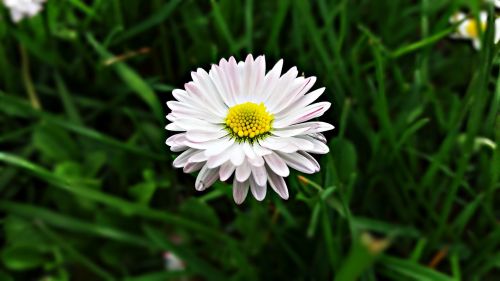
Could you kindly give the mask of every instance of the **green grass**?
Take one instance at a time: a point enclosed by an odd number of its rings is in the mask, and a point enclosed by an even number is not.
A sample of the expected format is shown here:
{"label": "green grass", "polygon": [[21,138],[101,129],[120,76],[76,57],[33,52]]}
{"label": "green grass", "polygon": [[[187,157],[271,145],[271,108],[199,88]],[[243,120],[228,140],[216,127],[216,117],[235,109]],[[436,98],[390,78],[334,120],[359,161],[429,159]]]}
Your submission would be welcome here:
{"label": "green grass", "polygon": [[[397,1],[390,0],[328,1],[281,0],[277,1],[236,0],[187,1],[49,0],[41,14],[18,25],[11,23],[7,10],[0,8],[0,216],[1,220],[0,280],[365,280],[496,280],[500,271],[500,115],[499,58],[492,28],[483,33],[484,48],[477,53],[469,43],[447,38],[453,30],[447,18],[459,9],[476,13],[481,9],[495,10],[476,1],[444,0]],[[246,53],[265,54],[269,66],[284,57],[286,69],[296,65],[301,73],[318,77],[317,87],[328,88],[322,98],[334,104],[322,119],[337,126],[328,136],[331,153],[320,157],[322,172],[301,179],[296,172],[287,179],[291,199],[283,201],[271,191],[262,203],[250,198],[240,207],[233,202],[230,184],[220,183],[201,193],[194,190],[195,175],[186,175],[170,166],[175,156],[165,144],[166,102],[172,98],[170,91],[189,81],[191,71],[231,56],[244,60]],[[171,272],[164,270],[163,252],[172,251],[186,263],[185,271]]]}

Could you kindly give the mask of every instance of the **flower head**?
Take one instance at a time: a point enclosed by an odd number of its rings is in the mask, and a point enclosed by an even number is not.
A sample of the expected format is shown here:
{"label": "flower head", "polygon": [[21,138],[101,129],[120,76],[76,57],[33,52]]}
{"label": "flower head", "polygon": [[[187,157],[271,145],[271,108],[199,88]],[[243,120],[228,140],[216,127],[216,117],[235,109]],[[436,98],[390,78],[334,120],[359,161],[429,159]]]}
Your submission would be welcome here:
{"label": "flower head", "polygon": [[[467,16],[466,14],[459,12],[453,15],[450,19],[450,23],[454,24],[458,24],[456,32],[451,35],[451,37],[457,39],[461,39],[472,40],[473,45],[475,49],[479,50],[481,47],[481,41],[480,32],[485,31],[487,26],[488,16],[487,12],[481,12],[479,15],[479,22],[476,18]],[[495,21],[495,31],[494,42],[497,43],[500,41],[500,19],[496,18]]]}
{"label": "flower head", "polygon": [[43,3],[47,0],[3,0],[4,5],[10,10],[11,17],[14,22],[18,22],[27,17],[32,17],[39,13],[43,8]]}
{"label": "flower head", "polygon": [[249,190],[258,201],[265,199],[268,184],[283,200],[289,197],[286,184],[283,178],[289,176],[289,167],[305,173],[314,173],[320,170],[320,165],[309,153],[323,154],[329,151],[325,137],[320,133],[334,128],[331,124],[310,120],[322,115],[330,106],[329,102],[312,103],[326,90],[321,88],[308,93],[316,81],[315,77],[298,77],[298,70],[294,67],[282,75],[282,59],[267,74],[264,55],[255,59],[249,54],[245,61],[238,62],[232,57],[228,60],[222,59],[218,65],[213,65],[208,73],[200,68],[192,74],[192,81],[186,84],[184,89],[177,89],[172,92],[176,101],[167,102],[168,107],[173,111],[166,116],[170,122],[165,129],[181,132],[168,138],[166,142],[174,152],[184,151],[173,161],[174,167],[182,168],[185,173],[199,171],[194,188],[200,191],[209,187],[218,179],[226,182],[234,173],[233,188],[233,196],[236,203],[241,204],[245,199]]}

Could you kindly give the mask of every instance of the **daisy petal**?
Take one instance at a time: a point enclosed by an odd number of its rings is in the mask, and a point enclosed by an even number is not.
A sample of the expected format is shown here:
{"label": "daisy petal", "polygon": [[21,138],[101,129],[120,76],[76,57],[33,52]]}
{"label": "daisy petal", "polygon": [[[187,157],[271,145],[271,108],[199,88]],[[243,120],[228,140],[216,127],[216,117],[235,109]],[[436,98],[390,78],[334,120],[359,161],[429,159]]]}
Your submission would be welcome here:
{"label": "daisy petal", "polygon": [[208,158],[205,154],[203,150],[199,150],[190,157],[189,158],[187,162],[190,163],[195,163],[204,162],[208,160]]}
{"label": "daisy petal", "polygon": [[251,165],[247,162],[249,161],[244,161],[241,165],[236,167],[236,173],[235,173],[237,181],[242,182],[246,181],[250,176],[251,172]]}
{"label": "daisy petal", "polygon": [[260,89],[258,93],[258,97],[257,102],[265,102],[267,99],[269,95],[274,89],[281,74],[283,64],[283,60],[279,60],[269,72],[265,75],[264,80]]}
{"label": "daisy petal", "polygon": [[257,184],[255,180],[251,176],[250,181],[250,186],[251,192],[256,200],[261,201],[265,198],[267,189],[266,185],[261,185]]}
{"label": "daisy petal", "polygon": [[207,167],[212,168],[218,167],[230,160],[231,154],[227,152],[224,152],[213,156],[208,157],[207,163]]}
{"label": "daisy petal", "polygon": [[228,161],[221,166],[219,172],[220,180],[222,181],[226,181],[233,173],[236,167],[229,161]]}
{"label": "daisy petal", "polygon": [[291,83],[297,76],[298,72],[296,68],[297,67],[292,67],[290,70],[281,77],[280,78],[274,88],[273,92],[269,93],[267,100],[265,101],[266,105],[268,105],[271,111],[277,106],[278,106],[279,101],[282,97],[282,96],[286,94],[289,87],[290,87]]}
{"label": "daisy petal", "polygon": [[240,149],[236,149],[238,148],[234,149],[233,148],[232,153],[230,159],[233,165],[238,166],[240,166],[243,162],[245,158],[245,156],[244,152]]}
{"label": "daisy petal", "polygon": [[256,155],[261,156],[268,155],[272,153],[272,151],[266,148],[262,147],[259,143],[255,142],[252,147]]}
{"label": "daisy petal", "polygon": [[211,146],[205,148],[205,154],[210,157],[211,156],[217,155],[227,150],[232,146],[234,142],[234,138],[224,138],[215,140]]}
{"label": "daisy petal", "polygon": [[173,152],[180,152],[184,151],[189,148],[188,146],[184,145],[174,145],[170,147],[170,150]]}
{"label": "daisy petal", "polygon": [[185,133],[181,133],[173,135],[166,140],[166,144],[169,146],[176,145],[180,145],[184,144],[185,139],[186,141]]}
{"label": "daisy petal", "polygon": [[313,144],[313,147],[308,147],[307,149],[303,149],[303,151],[305,151],[317,154],[325,154],[329,152],[329,147],[321,140],[319,140],[310,136],[301,136],[297,138],[305,140],[308,142]]}
{"label": "daisy petal", "polygon": [[255,181],[258,185],[262,185],[262,186],[266,185],[267,179],[267,175],[266,168],[263,166],[252,166],[251,168],[252,172],[252,176]]}
{"label": "daisy petal", "polygon": [[324,93],[325,89],[324,87],[316,90],[304,96],[294,103],[280,112],[276,114],[275,114],[277,118],[282,118],[287,115],[297,110],[305,107],[312,103],[316,100]]}
{"label": "daisy petal", "polygon": [[183,171],[185,173],[190,173],[195,172],[201,169],[205,164],[204,162],[201,162],[197,163],[188,163],[184,166]]}
{"label": "daisy petal", "polygon": [[201,170],[198,175],[196,180],[195,185],[196,190],[201,191],[202,191],[209,187],[217,180],[218,176],[218,168],[214,169],[210,169],[205,164]]}
{"label": "daisy petal", "polygon": [[295,113],[292,113],[286,117],[280,120],[278,120],[272,125],[276,128],[282,128],[291,125],[307,121],[314,118],[321,116],[326,110],[328,110],[331,104],[328,102],[320,102],[308,106],[302,109]]}
{"label": "daisy petal", "polygon": [[299,135],[309,130],[310,128],[309,126],[305,126],[295,127],[289,126],[288,128],[282,129],[273,130],[272,133],[274,135],[280,137],[290,137],[294,136]]}
{"label": "daisy petal", "polygon": [[320,170],[320,166],[316,159],[309,154],[309,153],[301,151],[300,153],[299,151],[299,153],[310,161],[315,167],[315,172],[319,172]]}
{"label": "daisy petal", "polygon": [[215,86],[212,81],[212,80],[206,71],[200,68],[196,72],[192,72],[192,77],[194,82],[198,84],[203,89],[206,96],[205,100],[213,107],[219,112],[224,113],[227,108],[220,94]]}
{"label": "daisy petal", "polygon": [[248,193],[249,185],[249,181],[241,182],[240,182],[235,179],[233,183],[233,197],[236,204],[242,204],[246,198],[246,197]]}
{"label": "daisy petal", "polygon": [[[184,131],[193,130],[207,130],[207,129],[211,130],[216,131],[220,130],[220,125],[218,125],[204,121],[199,119],[189,118],[177,118],[174,123],[168,124],[170,125],[174,124],[179,127],[183,129]],[[170,130],[168,127],[167,125],[167,129]]]}
{"label": "daisy petal", "polygon": [[285,182],[283,178],[277,175],[273,172],[269,170],[268,171],[268,178],[272,189],[283,199],[288,200],[289,196],[288,190]]}
{"label": "daisy petal", "polygon": [[264,156],[264,158],[268,166],[273,172],[282,177],[287,177],[289,174],[289,170],[284,160],[275,153],[272,153],[272,154]]}
{"label": "daisy petal", "polygon": [[211,131],[193,130],[187,131],[186,134],[187,139],[192,141],[199,142],[214,140],[226,136],[228,132],[222,129],[218,131]]}
{"label": "daisy petal", "polygon": [[265,163],[265,162],[262,156],[257,156],[254,158],[248,158],[248,162],[253,166],[260,167],[264,165]]}
{"label": "daisy petal", "polygon": [[307,158],[301,155],[301,154],[297,152],[295,153],[278,153],[279,156],[285,161],[287,165],[296,170],[304,173],[311,174],[316,172],[316,166],[314,162],[312,162]]}
{"label": "daisy petal", "polygon": [[177,168],[184,167],[190,157],[199,152],[199,150],[195,149],[188,149],[182,153],[174,160],[173,165],[173,166]]}

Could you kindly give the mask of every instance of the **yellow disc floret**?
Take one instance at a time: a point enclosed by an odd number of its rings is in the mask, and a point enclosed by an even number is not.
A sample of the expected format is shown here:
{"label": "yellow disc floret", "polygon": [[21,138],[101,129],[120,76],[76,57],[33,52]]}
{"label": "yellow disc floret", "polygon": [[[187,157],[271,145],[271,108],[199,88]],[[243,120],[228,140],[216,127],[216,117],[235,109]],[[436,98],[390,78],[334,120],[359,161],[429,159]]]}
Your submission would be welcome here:
{"label": "yellow disc floret", "polygon": [[272,122],[274,119],[273,115],[269,113],[263,103],[258,104],[250,102],[239,104],[234,106],[229,109],[225,122],[228,131],[236,138],[242,140],[252,140],[263,137],[269,134],[269,133],[272,128]]}
{"label": "yellow disc floret", "polygon": [[[475,19],[471,19],[466,22],[466,25],[467,23],[465,30],[466,34],[472,38],[478,38],[479,36],[479,32],[478,34],[479,29],[478,27],[478,23]],[[486,22],[480,23],[481,31],[484,31],[486,28]]]}

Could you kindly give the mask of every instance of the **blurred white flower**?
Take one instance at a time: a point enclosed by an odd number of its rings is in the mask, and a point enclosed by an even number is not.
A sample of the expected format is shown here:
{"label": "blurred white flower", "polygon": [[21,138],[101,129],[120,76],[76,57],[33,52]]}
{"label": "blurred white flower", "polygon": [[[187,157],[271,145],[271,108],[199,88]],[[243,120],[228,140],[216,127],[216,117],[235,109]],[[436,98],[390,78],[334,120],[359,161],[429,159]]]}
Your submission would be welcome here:
{"label": "blurred white flower", "polygon": [[169,271],[185,270],[185,265],[183,261],[176,255],[172,252],[164,252],[163,256],[165,265],[165,268]]}
{"label": "blurred white flower", "polygon": [[13,21],[17,23],[23,19],[23,18],[27,18],[32,17],[39,13],[43,8],[43,3],[47,0],[3,0],[4,5],[10,10],[11,17]]}
{"label": "blurred white flower", "polygon": [[[453,15],[450,19],[450,23],[454,24],[458,24],[456,32],[451,35],[451,37],[457,39],[461,39],[472,40],[472,43],[475,49],[479,50],[481,46],[480,30],[485,31],[486,29],[488,18],[487,12],[481,12],[479,16],[479,22],[473,17],[468,16],[462,12],[458,12]],[[495,18],[495,29],[494,42],[497,43],[500,41],[500,18]]]}
{"label": "blurred white flower", "polygon": [[492,0],[489,2],[493,2],[494,5],[498,8],[500,8],[500,0]]}
{"label": "blurred white flower", "polygon": [[307,94],[316,81],[315,77],[300,77],[295,66],[282,75],[282,59],[266,74],[265,56],[260,56],[255,59],[249,54],[245,61],[237,62],[232,56],[229,60],[223,59],[208,72],[200,68],[191,74],[193,80],[185,85],[185,90],[177,89],[172,92],[176,101],[170,101],[166,103],[172,111],[166,118],[171,122],[165,129],[182,132],[169,137],[166,142],[174,152],[185,151],[173,161],[174,167],[183,167],[184,172],[188,173],[200,170],[194,187],[200,191],[209,187],[218,179],[225,181],[234,173],[233,196],[236,203],[241,204],[245,199],[249,190],[258,201],[265,199],[268,184],[282,199],[288,199],[289,195],[287,187],[283,178],[289,176],[289,167],[308,174],[320,171],[320,165],[309,153],[325,154],[329,151],[325,138],[321,132],[334,129],[331,124],[310,120],[322,115],[330,106],[329,102],[312,103],[326,90],[321,88]]}

